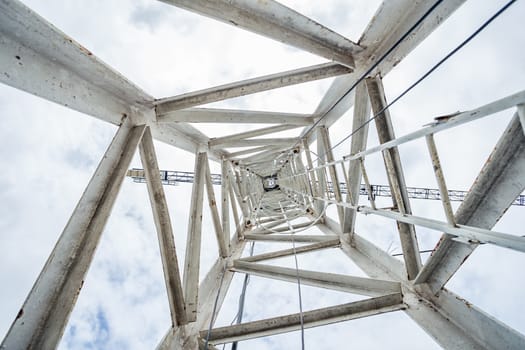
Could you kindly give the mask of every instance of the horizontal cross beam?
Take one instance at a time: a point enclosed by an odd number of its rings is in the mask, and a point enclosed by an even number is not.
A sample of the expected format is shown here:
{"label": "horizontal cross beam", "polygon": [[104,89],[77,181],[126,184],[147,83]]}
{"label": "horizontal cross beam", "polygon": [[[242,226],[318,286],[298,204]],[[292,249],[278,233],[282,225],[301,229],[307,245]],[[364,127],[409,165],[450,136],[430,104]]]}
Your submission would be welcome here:
{"label": "horizontal cross beam", "polygon": [[180,95],[161,99],[155,101],[157,115],[161,116],[173,111],[224,100],[283,87],[307,82],[331,77],[352,72],[349,68],[335,63],[325,63],[316,65],[283,72],[240,81]]}
{"label": "horizontal cross beam", "polygon": [[261,264],[237,260],[233,264],[233,271],[295,283],[300,279],[301,284],[362,295],[371,296],[378,296],[388,294],[401,292],[400,283],[396,282],[337,274],[322,272],[295,269]]}
{"label": "horizontal cross beam", "polygon": [[[402,302],[403,296],[399,293],[395,293],[378,297],[340,305],[308,311],[302,314],[304,328],[309,328],[385,313],[405,309],[405,307]],[[200,336],[207,339],[213,344],[225,343],[284,333],[294,331],[301,328],[301,315],[298,313],[289,315],[282,316],[231,326],[223,327],[212,329],[208,337],[208,330],[201,331]]]}
{"label": "horizontal cross beam", "polygon": [[361,47],[349,40],[307,17],[273,0],[267,0],[263,2],[247,0],[237,0],[233,1],[223,0],[214,1],[198,0],[161,0],[167,3],[223,22],[267,37],[341,63],[350,67],[354,67],[353,54],[362,51]]}

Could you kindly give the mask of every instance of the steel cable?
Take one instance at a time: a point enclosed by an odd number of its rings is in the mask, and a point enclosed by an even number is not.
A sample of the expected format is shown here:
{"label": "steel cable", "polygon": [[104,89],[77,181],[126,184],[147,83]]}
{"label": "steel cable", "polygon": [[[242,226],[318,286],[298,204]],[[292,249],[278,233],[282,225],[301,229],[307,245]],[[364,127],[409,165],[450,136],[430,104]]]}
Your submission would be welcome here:
{"label": "steel cable", "polygon": [[[351,137],[360,130],[378,117],[403,97],[410,91],[429,76],[431,74],[445,62],[460,50],[482,31],[494,20],[498,17],[513,4],[517,0],[512,0],[508,2],[486,21],[468,37],[433,66],[392,101],[384,107],[371,118],[362,124],[348,135],[345,137],[323,154],[323,157],[328,152],[333,150],[339,146],[345,141]],[[318,155],[314,161],[321,159]],[[355,83],[352,88],[352,90],[355,86]]]}

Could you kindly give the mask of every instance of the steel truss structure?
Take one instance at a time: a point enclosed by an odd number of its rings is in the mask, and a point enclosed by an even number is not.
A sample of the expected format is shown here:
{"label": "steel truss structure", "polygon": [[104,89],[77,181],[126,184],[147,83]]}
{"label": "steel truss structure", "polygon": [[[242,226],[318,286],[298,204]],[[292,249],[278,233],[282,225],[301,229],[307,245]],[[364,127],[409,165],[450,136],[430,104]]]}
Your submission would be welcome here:
{"label": "steel truss structure", "polygon": [[[215,345],[396,311],[405,312],[439,344],[447,349],[525,349],[525,337],[446,289],[445,284],[480,244],[491,244],[525,252],[525,238],[491,230],[525,188],[525,91],[444,119],[401,137],[395,137],[381,79],[465,1],[461,0],[424,1],[384,0],[357,44],[275,1],[225,0],[168,0],[164,2],[237,26],[324,57],[330,62],[160,99],[149,96],[17,0],[1,0],[0,5],[0,78],[3,83],[119,126],[117,132],[2,344],[1,349],[52,349],[58,345],[135,150],[140,152],[158,236],[172,322],[158,349],[213,349]],[[361,301],[219,328],[208,328],[225,297],[234,273],[250,274],[348,292],[371,297]],[[433,135],[443,131],[510,108],[515,114],[458,210],[453,212]],[[171,223],[152,139],[195,153],[195,165],[184,272],[180,273]],[[335,80],[313,115],[199,108],[203,104],[333,76]],[[398,146],[425,137],[447,221],[413,215]],[[337,246],[365,272],[369,278],[278,267],[259,263],[266,260],[303,253]],[[396,221],[403,252],[403,261],[392,257],[353,230],[360,214],[378,216]],[[367,156],[381,152],[393,197],[393,208],[379,209],[371,196],[366,206],[358,203],[362,180],[372,194],[365,161]],[[219,250],[216,262],[199,286],[203,200],[206,188]],[[353,133],[349,155],[337,160],[333,157],[328,128],[353,106]],[[277,125],[223,137],[209,138],[188,123],[271,123]],[[422,265],[415,227],[424,227],[444,233],[430,258]],[[291,242],[293,248],[241,259],[247,241]],[[218,208],[208,161],[221,163],[220,212]],[[368,122],[373,111],[380,146],[367,148]],[[280,190],[265,192],[261,178],[276,174]],[[294,138],[259,138],[266,135],[303,126]],[[316,225],[325,235],[300,234],[301,230]],[[336,207],[338,221],[325,216],[328,205]],[[313,162],[310,147],[316,140],[318,163]],[[226,150],[232,147],[246,147],[236,153]],[[236,224],[229,222],[231,208]],[[295,225],[296,218],[307,220]],[[295,248],[295,243],[310,243]]]}
{"label": "steel truss structure", "polygon": [[[176,186],[180,183],[193,183],[194,179],[194,172],[160,170],[160,177],[163,184]],[[441,195],[439,189],[412,187],[407,187],[408,197],[416,199],[441,200]],[[392,197],[392,192],[390,186],[386,185],[376,185],[370,184],[372,199],[379,197]],[[132,178],[134,182],[141,183],[146,183],[146,177],[143,169],[132,169],[128,171],[127,176]],[[448,190],[448,196],[450,201],[463,201],[468,193],[468,191],[452,190]],[[525,206],[525,195],[519,195],[512,204],[518,206]],[[221,175],[211,173],[212,185],[221,185]],[[362,183],[359,190],[359,195],[368,197],[369,193],[367,189],[367,185]],[[347,194],[346,182],[340,182],[339,187],[342,194]],[[331,182],[327,180],[327,190],[332,193],[334,190]]]}

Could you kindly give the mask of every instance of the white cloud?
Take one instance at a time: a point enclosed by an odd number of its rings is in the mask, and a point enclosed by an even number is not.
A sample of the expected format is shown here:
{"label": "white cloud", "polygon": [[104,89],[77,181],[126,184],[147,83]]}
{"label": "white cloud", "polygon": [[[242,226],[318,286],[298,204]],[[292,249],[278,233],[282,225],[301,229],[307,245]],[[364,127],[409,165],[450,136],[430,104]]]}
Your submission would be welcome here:
{"label": "white cloud", "polygon": [[[102,122],[4,86],[0,90],[0,156],[3,166],[0,182],[0,297],[0,335],[5,335],[116,129]],[[126,1],[31,1],[25,3],[155,97],[163,97],[232,81],[318,63],[324,60],[275,42],[161,3],[142,0]],[[156,234],[145,186],[126,179],[61,344],[60,349],[141,349],[154,347],[169,327],[170,319]],[[525,76],[525,39],[520,28],[525,5],[520,1],[465,49],[391,109],[397,135],[404,134],[428,122],[436,115],[472,108],[522,89]],[[523,266],[523,256],[489,246],[482,246],[467,262],[450,283],[450,287],[524,333],[523,304],[520,292],[525,285],[516,276],[516,266]],[[306,331],[307,347],[334,348],[343,344],[361,348],[428,348],[438,346],[403,313],[393,313]],[[437,137],[440,154],[450,188],[468,189],[510,118],[511,111]],[[391,99],[473,30],[503,2],[483,3],[470,1],[385,78],[386,95]],[[356,41],[372,14],[377,2],[360,1],[350,5],[338,0],[322,3],[290,0],[284,2]],[[328,85],[328,80],[254,95],[216,104],[221,106],[270,110],[312,112]],[[249,284],[245,320],[298,311],[296,285],[253,277]],[[180,266],[183,267],[191,185],[166,188]],[[422,143],[401,148],[408,184],[414,186],[435,185],[429,163],[420,160],[427,155]],[[343,256],[329,252],[299,257],[299,268],[358,274],[356,267]],[[393,242],[399,248],[398,238],[393,224],[371,217],[359,218],[358,228],[365,236],[385,249]],[[193,171],[193,155],[156,143],[161,169]],[[305,310],[352,300],[353,296],[303,286]],[[299,333],[294,333],[248,341],[242,344],[246,349],[295,348],[299,346]],[[201,277],[213,263],[217,250],[209,212],[205,205]],[[243,275],[236,277],[217,322],[228,325],[235,314]],[[522,208],[512,208],[499,226],[499,230],[520,233]],[[366,160],[373,182],[386,183],[381,158]],[[350,111],[330,132],[334,143],[350,131]],[[437,202],[426,203],[415,201],[414,211],[444,217]],[[420,246],[424,249],[433,247],[439,235],[419,229]],[[241,131],[240,127],[220,125],[202,129],[211,136]],[[345,142],[337,152],[348,153],[349,145]],[[377,142],[371,124],[370,143]],[[142,167],[136,155],[131,166]],[[258,253],[269,246],[257,244]],[[293,261],[278,261],[288,267]]]}

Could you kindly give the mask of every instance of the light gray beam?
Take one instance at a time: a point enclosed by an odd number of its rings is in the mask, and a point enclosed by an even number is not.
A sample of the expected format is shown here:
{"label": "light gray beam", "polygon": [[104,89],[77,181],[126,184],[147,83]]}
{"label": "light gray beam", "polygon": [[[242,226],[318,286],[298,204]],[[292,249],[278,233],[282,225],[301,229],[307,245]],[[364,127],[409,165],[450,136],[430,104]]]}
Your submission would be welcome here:
{"label": "light gray beam", "polygon": [[[252,234],[268,234],[284,232],[292,230],[299,230],[305,228],[311,227],[313,225],[312,222],[303,222],[305,223],[301,223],[293,225],[289,225],[282,227],[274,227],[270,224],[251,231]],[[292,219],[288,218],[287,220],[283,219],[282,223],[289,223]],[[279,224],[277,226],[281,224],[279,222]],[[281,221],[280,219],[278,222]]]}
{"label": "light gray beam", "polygon": [[[229,175],[228,162],[226,159],[222,159],[221,162],[221,218],[223,237],[226,246],[227,254],[229,254],[230,228],[229,200],[234,200],[229,198]],[[234,215],[238,215],[235,212]],[[239,219],[234,219],[237,221]],[[235,227],[237,228],[237,224]]]}
{"label": "light gray beam", "polygon": [[[520,349],[525,346],[525,338],[516,331],[485,313],[461,297],[445,289],[436,297],[422,285],[416,287],[410,282],[406,280],[404,264],[356,233],[351,244],[341,239],[341,249],[349,257],[366,273],[373,278],[397,281],[402,282],[403,302],[408,306],[405,312],[443,348],[460,350],[467,349],[497,349],[501,348]],[[320,224],[319,228],[326,234],[331,235],[337,234],[342,235],[336,222],[330,218],[326,218],[326,224]]]}
{"label": "light gray beam", "polygon": [[[320,138],[318,138],[318,142],[321,142],[323,146],[323,152],[327,162],[333,162],[334,160],[328,129],[323,126],[319,126]],[[335,165],[329,165],[328,168],[332,184],[332,190],[334,194],[336,201],[340,202],[342,201],[342,197],[339,185],[340,184],[338,176]],[[337,205],[337,211],[340,225],[342,225],[344,220],[344,208]]]}
{"label": "light gray beam", "polygon": [[[390,186],[394,195],[392,198],[394,205],[400,213],[407,214],[411,214],[411,209],[399,152],[396,146],[384,151],[383,156]],[[367,89],[375,119],[375,123],[380,143],[385,143],[394,139],[395,137],[390,115],[389,110],[384,110],[387,104],[384,92],[382,81],[380,77],[366,79]],[[407,270],[408,278],[411,280],[416,277],[421,267],[421,259],[414,225],[398,222],[398,227],[403,255]]]}
{"label": "light gray beam", "polygon": [[525,91],[521,91],[472,110],[466,111],[453,116],[446,120],[438,120],[416,131],[397,138],[353,155],[344,156],[344,160],[352,160],[361,158],[371,154],[379,152],[392,147],[401,145],[414,140],[468,123],[488,116],[516,106],[517,105],[525,102]]}
{"label": "light gray beam", "polygon": [[289,146],[279,146],[271,145],[273,146],[269,146],[262,151],[256,153],[244,158],[238,159],[239,163],[245,165],[258,161],[262,160],[266,160],[271,155],[272,157],[277,155],[283,151],[284,150],[289,148]]}
{"label": "light gray beam", "polygon": [[400,283],[396,282],[351,276],[322,272],[312,271],[268,265],[238,260],[233,262],[233,270],[238,272],[295,283],[300,279],[301,284],[362,295],[371,296],[377,296],[401,292],[401,288]]}
{"label": "light gray beam", "polygon": [[0,347],[7,349],[53,349],[57,347],[84,281],[102,233],[130,163],[145,129],[145,125],[133,127],[127,118],[118,130],[64,229],[45,265],[8,332]]}
{"label": "light gray beam", "polygon": [[162,1],[185,9],[264,36],[307,51],[328,59],[339,62],[349,67],[354,67],[353,55],[362,50],[358,45],[307,17],[273,0],[267,0],[263,2],[256,2],[248,0],[220,0],[211,2],[203,0],[162,0]]}
{"label": "light gray beam", "polygon": [[245,234],[245,239],[255,241],[280,242],[292,242],[292,240],[295,242],[307,243],[322,242],[335,239],[335,236],[311,235],[282,234],[273,235],[263,234]]}
{"label": "light gray beam", "polygon": [[[481,171],[463,202],[455,214],[455,223],[489,229],[494,226],[515,199],[525,188],[525,137],[517,114],[515,114]],[[433,292],[438,292],[469,256],[477,246],[477,244],[469,244],[453,241],[451,236],[445,234],[439,242],[437,248],[424,266],[415,282],[420,283],[428,283]]]}
{"label": "light gray beam", "polygon": [[151,205],[158,238],[170,310],[172,321],[172,326],[179,326],[187,323],[187,320],[182,286],[170,217],[165,195],[159,175],[159,169],[152,137],[149,128],[147,128],[140,143],[139,148],[144,170]]}
{"label": "light gray beam", "polygon": [[[360,39],[359,44],[366,49],[356,56],[356,68],[354,72],[345,76],[337,77],[332,84],[314,113],[320,116],[326,115],[320,124],[329,127],[353,106],[354,96],[354,90],[349,90],[377,60],[385,54],[424,14],[435,2],[425,1],[416,2],[409,0],[384,0],[379,7]],[[458,8],[463,4],[466,0],[444,0],[408,37],[383,60],[371,75],[380,72],[383,78],[429,35],[444,22]],[[314,142],[317,135],[311,132],[308,136],[309,143]],[[304,136],[309,129],[305,128],[300,136]]]}
{"label": "light gray beam", "polygon": [[183,283],[187,317],[189,322],[195,321],[197,317],[198,295],[200,259],[201,244],[202,222],[203,199],[204,185],[206,174],[206,152],[198,152],[195,157],[195,167],[194,172],[195,176],[192,191],[188,229],[186,251],[184,266],[184,272]]}
{"label": "light gray beam", "polygon": [[[118,126],[126,116],[132,119],[134,125],[143,124],[150,124],[153,138],[190,152],[195,152],[199,143],[209,141],[204,135],[190,125],[182,124],[165,126],[154,124],[155,114],[152,104],[154,99],[99,59],[87,49],[49,23],[17,0],[0,1],[0,66],[2,70],[0,82]],[[211,152],[214,159],[220,158],[217,152]]]}
{"label": "light gray beam", "polygon": [[517,111],[520,121],[520,122],[522,126],[524,134],[525,132],[525,104],[519,104],[517,107]]}
{"label": "light gray beam", "polygon": [[270,127],[253,130],[248,131],[236,134],[234,134],[222,137],[215,138],[211,138],[209,142],[209,146],[214,146],[223,144],[233,140],[237,140],[246,139],[254,137],[261,136],[278,132],[293,129],[300,126],[294,125],[284,125],[270,126]]}
{"label": "light gray beam", "polygon": [[255,262],[273,259],[294,255],[302,254],[322,249],[332,248],[340,245],[339,239],[334,239],[336,240],[316,243],[299,247],[276,251],[271,252],[257,255],[249,256],[239,259],[239,261],[251,262]]}
{"label": "light gray beam", "polygon": [[[299,139],[295,138],[260,138],[256,139],[250,139],[234,140],[222,143],[219,147],[247,147],[253,146],[276,145],[287,145],[291,146]],[[212,146],[212,148],[216,148],[219,146]]]}
{"label": "light gray beam", "polygon": [[130,115],[130,105],[138,107],[153,101],[153,98],[131,83],[96,57],[87,49],[50,24],[44,19],[18,1],[10,0],[0,2],[0,63],[3,73],[0,78],[3,83],[112,123],[118,125],[124,114]]}
{"label": "light gray beam", "polygon": [[[371,109],[366,84],[363,82],[356,87],[354,109],[352,127],[352,131],[354,134],[351,138],[351,143],[350,154],[352,155],[362,151],[366,148],[368,133],[368,125],[361,127],[370,117],[370,111]],[[348,174],[349,184],[348,182],[346,201],[358,206],[362,174],[359,160],[351,160],[349,163]],[[344,219],[342,224],[343,232],[352,235],[355,227],[356,211],[345,207],[344,212]]]}
{"label": "light gray beam", "polygon": [[247,220],[249,218],[250,214],[249,209],[247,203],[244,199],[241,189],[238,173],[234,170],[231,164],[230,165],[230,174],[231,172],[230,183],[231,187],[232,187],[243,215],[243,221]]}
{"label": "light gray beam", "polygon": [[[398,293],[383,296],[340,305],[308,311],[302,313],[303,324],[304,328],[309,328],[375,315],[404,309],[405,307],[402,302],[402,295]],[[301,315],[298,313],[289,315],[276,317],[267,319],[212,329],[209,339],[212,344],[226,343],[231,342],[284,333],[301,329]],[[207,331],[201,331],[201,337],[207,337]]]}
{"label": "light gray beam", "polygon": [[[227,242],[224,238],[225,235],[222,228],[222,224],[219,216],[215,194],[211,177],[211,173],[208,160],[206,155],[205,168],[205,175],[204,182],[206,187],[208,202],[211,214],[219,250],[219,255],[223,258],[228,256]],[[223,180],[226,181],[226,179]]]}
{"label": "light gray beam", "polygon": [[404,303],[409,307],[404,311],[445,349],[523,349],[525,345],[525,337],[520,333],[484,312],[474,305],[457,295],[445,289],[440,292],[439,296],[433,296],[431,292],[422,290],[417,294],[404,288]]}
{"label": "light gray beam", "polygon": [[250,148],[243,150],[229,153],[228,158],[232,159],[233,158],[237,158],[233,160],[238,162],[247,158],[249,157],[242,158],[238,158],[238,157],[262,152],[269,150],[283,149],[287,147],[283,146],[280,146],[269,145],[265,146],[262,146]]}
{"label": "light gray beam", "polygon": [[[376,215],[395,220],[399,223],[403,223],[425,227],[434,230],[442,231],[450,235],[450,239],[458,242],[479,244],[480,243],[487,243],[523,252],[525,252],[525,238],[520,236],[493,231],[477,227],[462,225],[458,224],[453,226],[446,222],[436,220],[404,213],[406,214],[395,211],[380,209],[376,209],[365,206],[353,206],[349,203],[315,197],[312,198],[339,206],[355,209],[360,213],[366,215]],[[289,188],[285,189],[296,193],[298,192]]]}
{"label": "light gray beam", "polygon": [[283,87],[331,77],[351,72],[350,68],[334,63],[325,63],[283,72],[240,81],[180,95],[161,99],[155,101],[157,116],[161,116],[174,111],[196,106],[224,100]]}
{"label": "light gray beam", "polygon": [[157,120],[159,124],[171,123],[175,122],[208,123],[221,123],[274,124],[283,124],[303,126],[312,124],[313,120],[312,116],[308,114],[274,112],[226,109],[204,108],[188,108],[190,109],[178,110],[163,114],[157,115]]}
{"label": "light gray beam", "polygon": [[445,232],[449,235],[448,239],[458,242],[465,243],[472,243],[476,245],[480,243],[487,243],[511,249],[518,251],[525,252],[525,237],[493,231],[476,227],[457,224],[453,226],[446,222],[431,219],[407,214],[403,214],[393,211],[372,208],[363,206],[358,208],[358,211],[366,215],[376,215],[396,220],[402,222]]}
{"label": "light gray beam", "polygon": [[[326,162],[326,157],[323,142],[317,142],[317,154],[318,156],[317,161],[319,166],[316,170],[318,183],[318,196],[324,198],[327,194],[327,182],[325,174],[326,174],[326,168],[323,166]],[[318,213],[323,213],[323,203],[318,200],[314,201],[315,209]],[[315,132],[313,133],[317,135],[318,140],[321,140],[320,132],[320,127],[317,127]],[[323,215],[326,217],[326,214]]]}
{"label": "light gray beam", "polygon": [[[198,345],[199,331],[208,327],[210,323],[210,319],[218,314],[234,275],[235,274],[227,269],[228,259],[218,258],[208,272],[200,284],[199,289],[199,301],[196,321],[185,326],[174,329],[170,328],[157,347],[157,350],[167,350],[180,349],[182,344],[184,345],[183,349],[196,349]],[[243,235],[244,226],[237,230],[234,236],[230,241],[231,253],[231,260],[239,259],[245,247],[246,241],[238,239]],[[213,314],[215,303],[218,306]]]}
{"label": "light gray beam", "polygon": [[[229,200],[232,210],[232,214],[235,222],[235,226],[236,230],[240,230],[240,224],[241,224],[237,207],[237,202],[235,194],[232,186],[232,182],[231,179],[227,179],[229,180],[227,184],[229,195]],[[232,175],[231,173],[228,168],[228,173],[230,178]]]}

